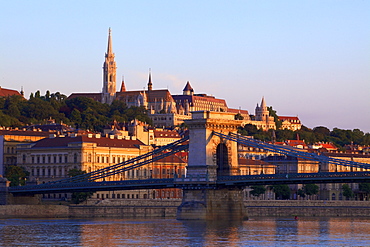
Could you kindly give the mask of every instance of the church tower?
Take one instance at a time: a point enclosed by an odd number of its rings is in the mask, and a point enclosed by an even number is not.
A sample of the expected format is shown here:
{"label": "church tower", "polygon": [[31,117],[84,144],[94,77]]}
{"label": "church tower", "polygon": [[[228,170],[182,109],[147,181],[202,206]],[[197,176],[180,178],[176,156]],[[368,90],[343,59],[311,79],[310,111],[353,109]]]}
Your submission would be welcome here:
{"label": "church tower", "polygon": [[106,103],[111,104],[113,101],[116,95],[116,64],[115,59],[114,61],[115,56],[113,52],[112,41],[111,33],[111,29],[109,28],[108,44],[107,51],[105,55],[105,60],[103,66],[103,83],[102,96],[102,100],[101,98],[102,103]]}

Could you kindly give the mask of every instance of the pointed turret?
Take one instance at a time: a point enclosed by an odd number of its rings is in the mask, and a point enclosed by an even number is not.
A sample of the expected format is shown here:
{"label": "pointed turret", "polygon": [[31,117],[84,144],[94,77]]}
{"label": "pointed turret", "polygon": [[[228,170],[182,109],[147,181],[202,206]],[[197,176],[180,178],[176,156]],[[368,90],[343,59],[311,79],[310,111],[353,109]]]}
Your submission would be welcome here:
{"label": "pointed turret", "polygon": [[189,82],[188,80],[187,83],[183,90],[183,95],[193,95],[194,93],[194,91]]}
{"label": "pointed turret", "polygon": [[122,79],[120,92],[126,92],[126,89],[124,81],[124,77],[122,75]]}
{"label": "pointed turret", "polygon": [[149,74],[148,85],[148,91],[151,91],[152,89],[152,85],[151,74],[151,70],[149,70]]}
{"label": "pointed turret", "polygon": [[266,105],[264,97],[263,96],[261,103],[261,109],[265,109],[266,107]]}

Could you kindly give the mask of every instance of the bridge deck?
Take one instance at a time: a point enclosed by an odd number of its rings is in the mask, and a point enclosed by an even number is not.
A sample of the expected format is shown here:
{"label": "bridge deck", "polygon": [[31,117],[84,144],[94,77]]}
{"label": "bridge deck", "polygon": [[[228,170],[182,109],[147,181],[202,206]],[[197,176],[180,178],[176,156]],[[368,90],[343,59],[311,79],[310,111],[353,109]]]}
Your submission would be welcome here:
{"label": "bridge deck", "polygon": [[39,194],[54,193],[59,193],[91,191],[111,191],[122,190],[153,189],[176,188],[182,189],[186,188],[190,189],[236,187],[242,187],[256,185],[292,184],[343,183],[351,183],[370,182],[370,172],[338,172],[334,173],[328,172],[322,172],[318,173],[299,173],[277,174],[246,175],[236,176],[226,176],[218,177],[217,181],[211,181],[204,177],[192,177],[180,178],[158,179],[132,180],[97,182],[79,182],[71,183],[49,184],[45,184],[26,186],[11,187],[8,191],[14,194],[23,193]]}

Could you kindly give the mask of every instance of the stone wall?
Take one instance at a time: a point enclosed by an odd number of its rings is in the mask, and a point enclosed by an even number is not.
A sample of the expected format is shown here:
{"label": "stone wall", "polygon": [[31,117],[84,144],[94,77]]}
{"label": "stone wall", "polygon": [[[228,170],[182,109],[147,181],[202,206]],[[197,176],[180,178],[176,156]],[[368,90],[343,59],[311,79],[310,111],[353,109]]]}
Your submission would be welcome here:
{"label": "stone wall", "polygon": [[278,201],[280,200],[273,201],[267,200],[269,201],[246,201],[245,204],[249,217],[291,217],[297,215],[297,216],[314,217],[370,217],[370,201],[297,201]]}
{"label": "stone wall", "polygon": [[168,217],[172,218],[176,217],[177,207],[159,207],[155,206],[151,207],[147,206],[134,206],[136,207],[128,206],[70,206],[69,209],[69,217],[74,218],[96,218],[100,217],[115,218],[139,218],[144,217],[149,218],[162,217]]}
{"label": "stone wall", "polygon": [[[162,217],[175,218],[177,214],[178,205],[182,204],[180,200],[122,200],[121,202],[104,200],[96,205],[90,204],[69,206],[61,205],[0,205],[0,218],[66,218],[70,217],[75,218],[112,217],[119,218],[126,218],[145,217],[149,218],[156,217]],[[292,217],[296,215],[303,217],[370,217],[370,201],[270,201],[244,201],[248,217]]]}
{"label": "stone wall", "polygon": [[69,217],[69,207],[61,205],[0,205],[0,218],[62,218]]}

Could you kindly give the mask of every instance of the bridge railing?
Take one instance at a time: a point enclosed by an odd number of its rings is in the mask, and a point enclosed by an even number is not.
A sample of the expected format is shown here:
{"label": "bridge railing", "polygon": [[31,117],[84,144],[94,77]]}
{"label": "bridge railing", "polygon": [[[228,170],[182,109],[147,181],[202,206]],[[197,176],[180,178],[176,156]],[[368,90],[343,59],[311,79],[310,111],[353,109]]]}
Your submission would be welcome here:
{"label": "bridge railing", "polygon": [[333,178],[340,178],[357,177],[361,178],[368,177],[369,181],[370,179],[370,172],[366,171],[368,172],[329,172],[307,173],[295,173],[275,174],[271,174],[249,175],[242,175],[224,176],[220,176],[218,177],[218,181],[225,181],[246,180],[257,180],[284,179],[288,180],[295,179],[304,179]]}

